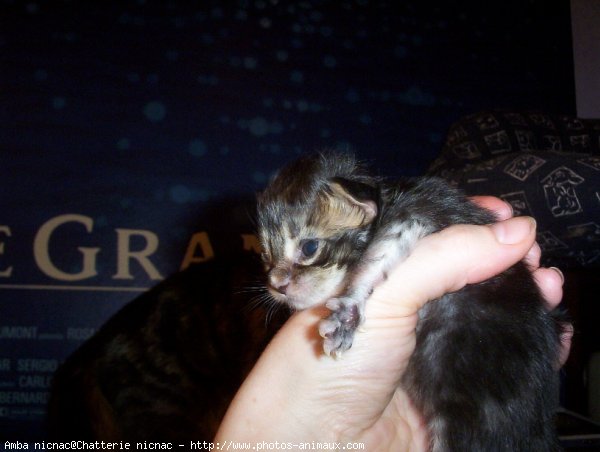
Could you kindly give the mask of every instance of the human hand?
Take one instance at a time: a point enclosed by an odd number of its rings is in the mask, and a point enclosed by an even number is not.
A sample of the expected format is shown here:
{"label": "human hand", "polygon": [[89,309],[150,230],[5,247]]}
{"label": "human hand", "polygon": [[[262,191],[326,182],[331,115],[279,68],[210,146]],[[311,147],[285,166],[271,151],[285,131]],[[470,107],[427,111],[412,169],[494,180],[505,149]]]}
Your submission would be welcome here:
{"label": "human hand", "polygon": [[[284,326],[265,351],[233,401],[217,435],[216,440],[308,442],[313,441],[356,441],[366,443],[366,450],[419,450],[425,447],[426,432],[420,418],[399,383],[414,348],[418,309],[428,301],[472,283],[479,282],[494,276],[525,257],[549,303],[556,304],[562,295],[562,277],[555,270],[539,268],[539,254],[535,245],[535,223],[529,218],[514,218],[488,226],[453,226],[421,240],[408,258],[390,273],[388,280],[376,289],[366,304],[365,322],[360,333],[355,336],[353,347],[338,361],[323,355],[316,325],[326,312],[322,307],[296,313]],[[511,216],[510,207],[496,199],[483,198],[476,201],[497,212],[500,220]]]}

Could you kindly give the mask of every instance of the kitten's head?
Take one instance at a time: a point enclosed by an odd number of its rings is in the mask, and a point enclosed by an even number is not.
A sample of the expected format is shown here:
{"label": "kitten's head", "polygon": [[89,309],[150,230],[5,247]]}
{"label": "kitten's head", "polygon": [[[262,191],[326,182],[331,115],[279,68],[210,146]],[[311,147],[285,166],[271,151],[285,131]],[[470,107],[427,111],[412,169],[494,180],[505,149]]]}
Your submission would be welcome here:
{"label": "kitten's head", "polygon": [[258,198],[258,215],[259,236],[263,250],[263,259],[267,273],[267,286],[273,298],[296,309],[303,309],[320,304],[337,295],[344,289],[346,276],[360,258],[369,240],[370,227],[378,214],[376,180],[366,175],[356,163],[353,157],[343,154],[327,154],[302,158],[281,170]]}

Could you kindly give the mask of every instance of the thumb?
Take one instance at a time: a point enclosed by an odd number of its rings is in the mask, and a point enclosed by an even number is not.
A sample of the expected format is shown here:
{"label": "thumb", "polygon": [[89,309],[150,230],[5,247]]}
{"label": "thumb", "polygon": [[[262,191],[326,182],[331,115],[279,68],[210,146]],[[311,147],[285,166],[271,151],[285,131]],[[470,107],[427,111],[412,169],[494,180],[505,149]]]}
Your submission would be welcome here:
{"label": "thumb", "polygon": [[469,225],[455,225],[428,236],[419,241],[410,256],[393,270],[386,282],[376,289],[366,307],[377,310],[377,305],[381,304],[381,315],[390,316],[399,316],[414,315],[426,302],[440,297],[445,293],[457,291],[466,285],[483,281],[502,272],[522,259],[534,243],[536,224],[532,217],[517,217],[490,225],[483,226]]}

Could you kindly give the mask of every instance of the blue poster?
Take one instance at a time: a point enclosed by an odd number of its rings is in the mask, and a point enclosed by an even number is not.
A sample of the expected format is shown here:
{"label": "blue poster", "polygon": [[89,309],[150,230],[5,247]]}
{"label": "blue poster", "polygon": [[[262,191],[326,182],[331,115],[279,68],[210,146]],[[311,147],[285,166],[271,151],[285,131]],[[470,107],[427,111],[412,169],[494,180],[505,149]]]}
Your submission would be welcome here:
{"label": "blue poster", "polygon": [[31,440],[44,437],[44,416],[52,375],[60,363],[122,306],[175,272],[236,249],[256,250],[251,217],[254,197],[278,167],[300,154],[322,149],[352,151],[384,175],[421,175],[440,150],[448,128],[459,116],[489,107],[536,108],[572,112],[570,52],[568,5],[535,1],[515,15],[513,1],[494,6],[475,4],[458,9],[452,4],[431,8],[416,1],[394,2],[361,0],[284,2],[273,0],[206,2],[131,0],[121,2],[35,1],[0,0],[0,396],[0,439]]}

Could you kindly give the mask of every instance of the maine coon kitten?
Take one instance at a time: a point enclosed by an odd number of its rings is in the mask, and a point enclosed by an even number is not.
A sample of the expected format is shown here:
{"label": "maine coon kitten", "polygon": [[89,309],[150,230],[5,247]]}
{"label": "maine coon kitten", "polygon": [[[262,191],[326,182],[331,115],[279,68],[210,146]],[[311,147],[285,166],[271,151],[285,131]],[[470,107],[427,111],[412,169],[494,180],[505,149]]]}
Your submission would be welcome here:
{"label": "maine coon kitten", "polygon": [[239,253],[234,257],[222,257],[190,268],[171,277],[127,305],[110,319],[99,331],[68,358],[55,374],[48,412],[48,434],[53,440],[211,441],[226,409],[239,386],[270,339],[286,317],[284,310],[265,323],[265,305],[249,306],[256,297],[256,291],[247,290],[249,283],[257,284],[263,271],[255,255]]}
{"label": "maine coon kitten", "polygon": [[[281,170],[258,199],[258,222],[264,262],[268,272],[267,285],[274,299],[297,310],[324,303],[332,313],[319,324],[325,354],[337,355],[351,347],[355,330],[362,323],[365,301],[376,283],[384,278],[389,268],[406,258],[419,238],[454,224],[489,224],[495,220],[491,213],[471,203],[458,192],[440,180],[427,178],[391,182],[371,177],[360,168],[350,155],[328,154],[302,158]],[[547,312],[530,272],[520,262],[500,275],[428,303],[419,313],[416,348],[401,383],[428,424],[431,451],[549,451],[558,449],[553,424],[557,381],[554,369],[558,361],[559,325],[553,314]]]}

